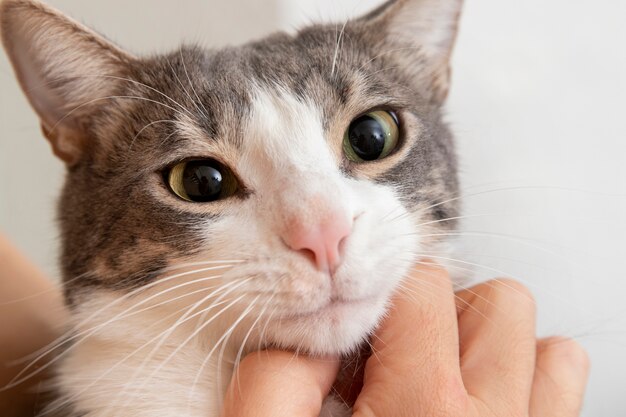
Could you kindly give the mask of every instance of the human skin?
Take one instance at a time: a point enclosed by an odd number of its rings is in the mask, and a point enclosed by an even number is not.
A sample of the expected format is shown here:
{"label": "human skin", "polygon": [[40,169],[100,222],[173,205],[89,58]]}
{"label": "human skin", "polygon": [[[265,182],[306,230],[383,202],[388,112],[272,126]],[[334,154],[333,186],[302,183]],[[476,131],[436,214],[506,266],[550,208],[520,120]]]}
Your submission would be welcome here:
{"label": "human skin", "polygon": [[[589,370],[589,360],[584,350],[573,340],[557,337],[537,340],[535,336],[535,302],[528,290],[514,280],[494,280],[454,294],[449,276],[443,269],[431,264],[421,264],[394,300],[390,313],[372,340],[374,353],[366,362],[363,386],[354,405],[353,417],[527,417],[574,417],[579,415]],[[283,415],[318,417],[322,402],[330,390],[340,363],[330,358],[313,359],[284,352],[270,351],[248,355],[234,374],[225,402],[223,417],[256,417]]]}
{"label": "human skin", "polygon": [[[67,319],[67,315],[60,290],[40,271],[17,250],[5,237],[0,234],[0,388],[6,387],[28,362],[13,364],[16,360],[22,359],[48,344],[61,335]],[[12,388],[0,390],[0,408],[2,416],[7,417],[33,415],[33,409],[37,396],[32,389],[45,377],[45,373],[41,373]]]}

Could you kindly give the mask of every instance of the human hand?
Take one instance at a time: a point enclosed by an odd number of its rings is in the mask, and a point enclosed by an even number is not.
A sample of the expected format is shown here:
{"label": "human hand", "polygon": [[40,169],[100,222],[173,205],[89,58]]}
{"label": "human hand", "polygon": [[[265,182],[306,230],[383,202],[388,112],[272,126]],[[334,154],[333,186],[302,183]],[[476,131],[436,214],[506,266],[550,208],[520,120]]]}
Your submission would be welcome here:
{"label": "human hand", "polygon": [[[375,353],[366,362],[364,383],[353,409],[353,416],[366,417],[426,416],[431,417],[524,417],[576,417],[580,412],[589,366],[586,354],[574,341],[562,338],[535,339],[535,304],[529,292],[517,282],[509,280],[491,281],[453,295],[451,282],[445,271],[433,265],[423,265],[416,269],[394,301],[393,307],[372,342]],[[313,359],[284,352],[272,351],[265,354],[250,354],[242,362],[225,398],[224,417],[271,416],[277,415],[318,416],[324,399],[329,392],[339,366],[338,361]]]}
{"label": "human hand", "polygon": [[[0,233],[0,410],[3,417],[34,415],[34,410],[38,397],[35,387],[48,376],[44,371],[9,389],[5,388],[29,362],[22,362],[18,365],[14,364],[16,360],[21,359],[44,347],[61,335],[68,318],[61,291]],[[45,363],[45,359],[40,362]]]}

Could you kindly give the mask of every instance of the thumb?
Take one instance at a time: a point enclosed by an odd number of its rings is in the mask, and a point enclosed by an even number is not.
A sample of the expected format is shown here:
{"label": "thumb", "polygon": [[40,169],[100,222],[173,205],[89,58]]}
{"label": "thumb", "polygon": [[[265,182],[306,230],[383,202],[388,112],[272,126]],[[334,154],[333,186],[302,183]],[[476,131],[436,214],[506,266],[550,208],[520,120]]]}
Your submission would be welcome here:
{"label": "thumb", "polygon": [[253,352],[245,357],[235,371],[226,395],[222,417],[240,417],[289,416],[315,417],[319,416],[322,404],[334,381],[339,368],[339,360],[334,358],[320,358],[316,359],[304,356],[295,356],[293,352],[273,351]]}

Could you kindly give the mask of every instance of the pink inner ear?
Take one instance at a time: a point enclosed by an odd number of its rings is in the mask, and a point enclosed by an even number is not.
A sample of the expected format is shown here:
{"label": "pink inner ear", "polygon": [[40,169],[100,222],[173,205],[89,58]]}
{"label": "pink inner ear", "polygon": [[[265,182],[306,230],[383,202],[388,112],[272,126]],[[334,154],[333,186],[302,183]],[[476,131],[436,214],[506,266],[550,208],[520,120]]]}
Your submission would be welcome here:
{"label": "pink inner ear", "polygon": [[112,95],[119,83],[113,78],[123,76],[132,57],[121,50],[93,31],[50,7],[37,1],[6,0],[0,3],[0,19],[3,43],[24,92],[41,120],[45,135],[53,145],[55,154],[68,162],[78,157],[85,138],[83,120],[91,115],[93,108],[101,104],[98,99]]}
{"label": "pink inner ear", "polygon": [[287,227],[281,236],[285,243],[294,250],[313,256],[313,261],[319,270],[332,272],[338,267],[342,260],[342,242],[351,234],[353,221],[342,210],[332,208],[316,212],[310,217],[305,219],[302,215],[292,217],[287,223]]}

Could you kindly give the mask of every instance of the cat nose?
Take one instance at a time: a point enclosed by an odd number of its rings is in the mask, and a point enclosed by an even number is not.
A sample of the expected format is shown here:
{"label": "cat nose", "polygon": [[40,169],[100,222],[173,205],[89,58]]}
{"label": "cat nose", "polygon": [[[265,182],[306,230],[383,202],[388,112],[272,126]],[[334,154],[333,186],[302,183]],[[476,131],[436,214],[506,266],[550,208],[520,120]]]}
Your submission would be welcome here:
{"label": "cat nose", "polygon": [[347,216],[333,215],[318,223],[308,224],[301,220],[290,222],[289,228],[283,236],[283,240],[291,248],[313,258],[312,259],[320,271],[333,272],[341,264],[343,242],[350,235],[352,228],[352,221]]}

